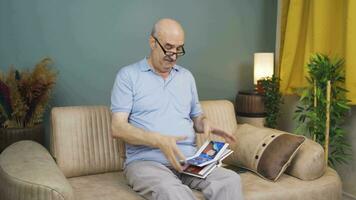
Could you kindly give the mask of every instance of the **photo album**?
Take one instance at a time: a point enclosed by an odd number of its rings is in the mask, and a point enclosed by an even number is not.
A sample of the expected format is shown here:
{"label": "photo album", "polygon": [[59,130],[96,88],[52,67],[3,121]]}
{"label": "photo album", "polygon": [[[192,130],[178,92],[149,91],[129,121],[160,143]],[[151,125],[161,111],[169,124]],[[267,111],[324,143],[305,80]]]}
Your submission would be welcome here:
{"label": "photo album", "polygon": [[185,164],[183,167],[183,172],[181,173],[201,178],[204,178],[213,171],[216,167],[220,167],[222,163],[222,160],[229,156],[233,151],[227,148],[229,144],[224,142],[214,141],[206,141],[196,153],[194,156],[190,157],[185,160]]}

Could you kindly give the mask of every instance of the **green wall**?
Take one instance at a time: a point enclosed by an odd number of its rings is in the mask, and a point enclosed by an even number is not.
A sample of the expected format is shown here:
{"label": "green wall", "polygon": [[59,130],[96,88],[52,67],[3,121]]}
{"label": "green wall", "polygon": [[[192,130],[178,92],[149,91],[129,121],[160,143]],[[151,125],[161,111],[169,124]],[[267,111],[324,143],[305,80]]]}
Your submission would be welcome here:
{"label": "green wall", "polygon": [[273,52],[275,44],[275,33],[277,6],[277,0],[174,0],[132,0],[128,1],[117,0],[0,0],[0,66],[2,71],[7,69],[10,64],[14,64],[17,68],[25,68],[33,66],[36,62],[45,56],[49,56],[55,60],[55,66],[60,73],[50,106],[89,105],[110,105],[110,95],[115,75],[122,66],[138,61],[149,54],[148,39],[153,23],[161,17],[171,17],[180,21],[186,31],[186,49],[187,53],[178,63],[191,70],[196,79],[200,99],[228,99],[233,100],[237,90],[251,89],[253,84],[253,53],[264,51]]}

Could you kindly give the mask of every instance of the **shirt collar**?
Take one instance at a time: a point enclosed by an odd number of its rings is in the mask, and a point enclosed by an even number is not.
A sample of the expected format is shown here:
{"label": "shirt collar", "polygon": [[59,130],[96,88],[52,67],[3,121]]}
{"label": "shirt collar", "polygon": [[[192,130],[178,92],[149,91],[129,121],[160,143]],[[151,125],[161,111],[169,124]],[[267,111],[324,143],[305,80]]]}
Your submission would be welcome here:
{"label": "shirt collar", "polygon": [[[148,63],[147,58],[146,56],[141,62],[140,67],[141,71],[145,72],[146,71],[153,71],[153,70]],[[173,68],[175,71],[180,71],[180,66],[176,65],[174,65]]]}

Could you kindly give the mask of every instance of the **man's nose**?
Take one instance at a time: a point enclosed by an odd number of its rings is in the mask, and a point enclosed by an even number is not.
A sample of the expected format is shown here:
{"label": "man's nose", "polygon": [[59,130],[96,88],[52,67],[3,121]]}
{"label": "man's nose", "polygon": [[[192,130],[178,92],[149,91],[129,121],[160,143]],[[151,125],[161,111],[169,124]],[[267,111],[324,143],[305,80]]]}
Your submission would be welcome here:
{"label": "man's nose", "polygon": [[178,60],[177,59],[177,54],[173,54],[173,55],[169,57],[174,61]]}

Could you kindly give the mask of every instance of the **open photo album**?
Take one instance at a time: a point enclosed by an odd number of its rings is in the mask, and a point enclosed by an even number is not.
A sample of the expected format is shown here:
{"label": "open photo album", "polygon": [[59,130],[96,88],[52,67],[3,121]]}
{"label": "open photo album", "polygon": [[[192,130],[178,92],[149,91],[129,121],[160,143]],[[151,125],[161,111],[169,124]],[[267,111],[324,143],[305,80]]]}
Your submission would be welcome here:
{"label": "open photo album", "polygon": [[216,167],[220,167],[222,163],[222,160],[229,156],[233,151],[227,148],[229,144],[227,143],[216,141],[206,141],[197,152],[194,156],[187,158],[183,167],[183,174],[186,174],[201,178],[204,178],[213,171]]}

